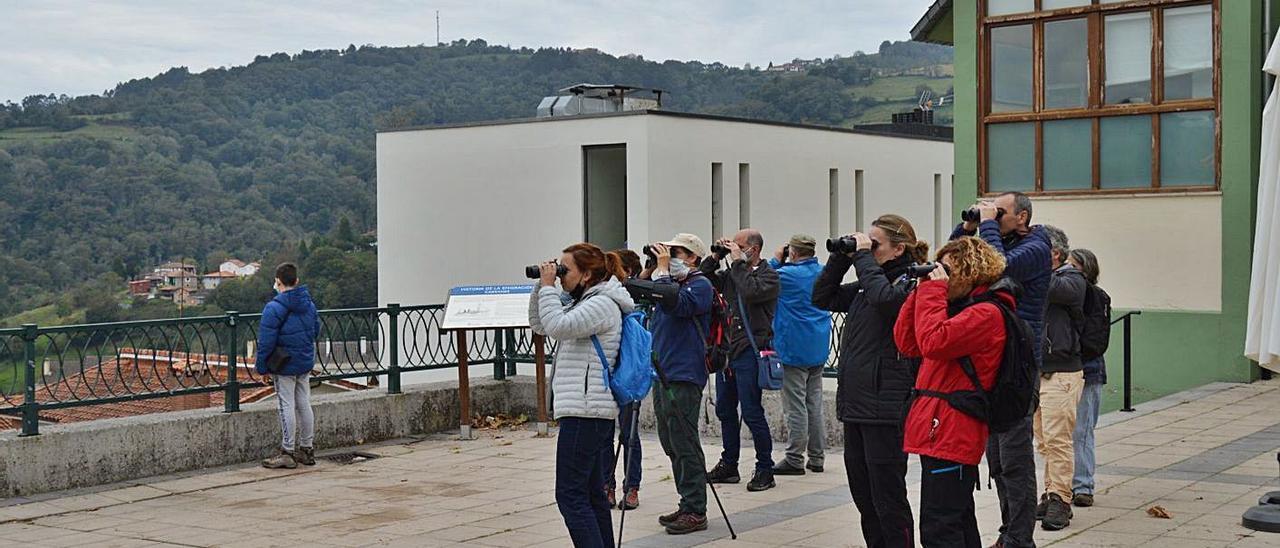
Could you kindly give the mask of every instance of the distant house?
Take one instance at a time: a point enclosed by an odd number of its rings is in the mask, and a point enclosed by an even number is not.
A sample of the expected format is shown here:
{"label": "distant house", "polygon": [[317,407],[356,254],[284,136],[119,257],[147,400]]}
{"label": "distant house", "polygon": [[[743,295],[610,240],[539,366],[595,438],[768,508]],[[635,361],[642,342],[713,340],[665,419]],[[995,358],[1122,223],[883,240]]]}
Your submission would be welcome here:
{"label": "distant house", "polygon": [[152,283],[150,279],[145,278],[137,280],[132,280],[128,282],[129,292],[130,296],[145,296],[150,294],[152,287]]}
{"label": "distant house", "polygon": [[238,277],[247,277],[252,276],[257,273],[260,268],[259,262],[246,263],[237,259],[228,259],[219,265],[219,272],[229,272]]}
{"label": "distant house", "polygon": [[198,289],[200,282],[200,276],[196,274],[196,264],[180,263],[173,262],[161,265],[154,269],[153,273],[159,280],[160,287],[184,288],[190,290]]}
{"label": "distant house", "polygon": [[217,288],[223,282],[230,279],[234,279],[238,277],[235,272],[221,271],[208,273],[202,276],[202,282],[204,290],[212,290]]}

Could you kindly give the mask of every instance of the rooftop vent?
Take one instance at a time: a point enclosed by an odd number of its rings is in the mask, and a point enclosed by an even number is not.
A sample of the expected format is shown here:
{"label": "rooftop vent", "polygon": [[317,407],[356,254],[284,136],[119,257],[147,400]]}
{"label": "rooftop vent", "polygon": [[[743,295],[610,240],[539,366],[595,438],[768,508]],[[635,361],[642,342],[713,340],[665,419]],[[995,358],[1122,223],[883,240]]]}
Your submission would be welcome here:
{"label": "rooftop vent", "polygon": [[549,117],[656,109],[661,107],[664,90],[623,85],[600,85],[583,83],[561,89],[558,95],[543,98],[537,109],[536,117]]}

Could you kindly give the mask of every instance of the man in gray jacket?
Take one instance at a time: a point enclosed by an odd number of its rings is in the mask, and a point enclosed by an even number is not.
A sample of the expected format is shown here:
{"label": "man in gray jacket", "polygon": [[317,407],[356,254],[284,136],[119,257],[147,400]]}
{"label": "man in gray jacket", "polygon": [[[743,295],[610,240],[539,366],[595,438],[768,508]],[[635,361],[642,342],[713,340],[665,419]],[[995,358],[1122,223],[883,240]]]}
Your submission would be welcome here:
{"label": "man in gray jacket", "polygon": [[729,365],[716,376],[716,413],[721,423],[723,448],[721,460],[706,477],[709,483],[739,483],[738,462],[741,446],[741,424],[738,419],[738,409],[741,405],[742,420],[751,432],[757,459],[753,476],[747,487],[749,491],[761,491],[774,487],[772,451],[772,439],[761,402],[762,390],[759,383],[757,359],[747,332],[748,327],[758,349],[771,348],[772,327],[780,286],[779,275],[761,256],[765,241],[758,230],[743,229],[731,240],[723,240],[719,243],[728,249],[730,265],[727,269],[717,271],[722,255],[702,261],[701,268],[728,302],[731,319],[726,343]]}
{"label": "man in gray jacket", "polygon": [[1072,515],[1071,506],[1072,494],[1071,483],[1074,471],[1074,457],[1073,434],[1078,403],[1084,386],[1083,369],[1081,358],[1080,334],[1087,283],[1082,273],[1066,261],[1070,251],[1067,235],[1058,228],[1045,225],[1050,241],[1054,271],[1050,280],[1045,318],[1039,406],[1034,415],[1034,430],[1037,448],[1045,463],[1045,487],[1036,511],[1044,530],[1058,530],[1068,526]]}

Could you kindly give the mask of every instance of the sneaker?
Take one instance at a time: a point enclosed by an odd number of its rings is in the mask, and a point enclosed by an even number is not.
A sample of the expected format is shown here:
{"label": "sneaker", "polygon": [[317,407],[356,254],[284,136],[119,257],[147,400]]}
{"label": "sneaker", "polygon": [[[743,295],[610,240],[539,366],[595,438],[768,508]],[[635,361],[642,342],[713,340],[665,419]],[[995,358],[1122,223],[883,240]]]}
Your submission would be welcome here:
{"label": "sneaker", "polygon": [[1068,526],[1072,517],[1072,511],[1070,506],[1055,493],[1050,493],[1048,497],[1046,513],[1040,524],[1044,530],[1054,531],[1062,529]]}
{"label": "sneaker", "polygon": [[705,514],[686,513],[682,513],[672,522],[664,527],[667,533],[673,535],[681,535],[706,530],[708,526],[708,523]]}
{"label": "sneaker", "polygon": [[1083,493],[1078,493],[1073,495],[1073,504],[1078,507],[1092,507],[1094,504],[1094,498],[1093,494]]}
{"label": "sneaker", "polygon": [[637,508],[639,504],[638,495],[638,488],[631,488],[624,491],[624,497],[616,505],[621,509],[628,510],[632,510]]}
{"label": "sneaker", "polygon": [[720,461],[711,471],[707,473],[707,483],[740,483],[740,478],[737,467],[726,464],[724,461]]}
{"label": "sneaker", "polygon": [[293,469],[297,467],[297,463],[289,451],[281,449],[275,456],[262,460],[262,466],[271,469]]}
{"label": "sneaker", "polygon": [[796,466],[787,461],[783,461],[782,463],[774,466],[772,470],[773,475],[796,476],[805,475],[805,469],[802,467]]}
{"label": "sneaker", "polygon": [[753,492],[768,490],[776,486],[772,470],[757,470],[750,481],[747,486],[747,490]]}
{"label": "sneaker", "polygon": [[1036,520],[1041,520],[1045,517],[1047,509],[1048,501],[1048,494],[1042,494],[1038,503],[1035,510],[1035,514]]}
{"label": "sneaker", "polygon": [[805,467],[810,471],[817,473],[824,473],[824,466],[821,464],[816,464],[810,463]]}
{"label": "sneaker", "polygon": [[298,464],[309,466],[314,466],[316,463],[314,455],[314,448],[310,447],[301,447],[291,455]]}
{"label": "sneaker", "polygon": [[675,522],[684,512],[678,508],[677,510],[669,514],[661,515],[658,518],[658,522],[661,526],[665,527]]}
{"label": "sneaker", "polygon": [[616,496],[614,488],[606,488],[606,496],[609,507],[613,508],[617,507],[617,503]]}

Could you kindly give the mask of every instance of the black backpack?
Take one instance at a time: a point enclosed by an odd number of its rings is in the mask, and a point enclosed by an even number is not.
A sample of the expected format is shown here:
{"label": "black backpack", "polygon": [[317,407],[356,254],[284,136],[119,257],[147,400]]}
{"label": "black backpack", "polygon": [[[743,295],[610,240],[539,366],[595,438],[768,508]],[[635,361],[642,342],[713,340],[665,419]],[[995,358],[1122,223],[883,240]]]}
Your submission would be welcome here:
{"label": "black backpack", "polygon": [[1093,284],[1087,284],[1084,306],[1084,319],[1081,332],[1081,357],[1083,361],[1089,361],[1105,354],[1109,346],[1111,323],[1111,300],[1109,295],[1101,288]]}
{"label": "black backpack", "polygon": [[[988,424],[991,432],[998,433],[1006,432],[1019,424],[1028,416],[1038,403],[1035,377],[1039,373],[1032,344],[1033,336],[1028,324],[1020,318],[996,296],[995,291],[990,291],[968,302],[965,307],[981,303],[991,303],[999,309],[1003,318],[1006,335],[1004,349],[995,384],[990,392],[983,388],[974,365],[968,355],[959,359],[962,369],[974,386],[974,390],[964,390],[946,393],[922,390],[916,391],[920,395],[944,399],[954,408]],[[1001,281],[993,289],[1008,282]]]}

